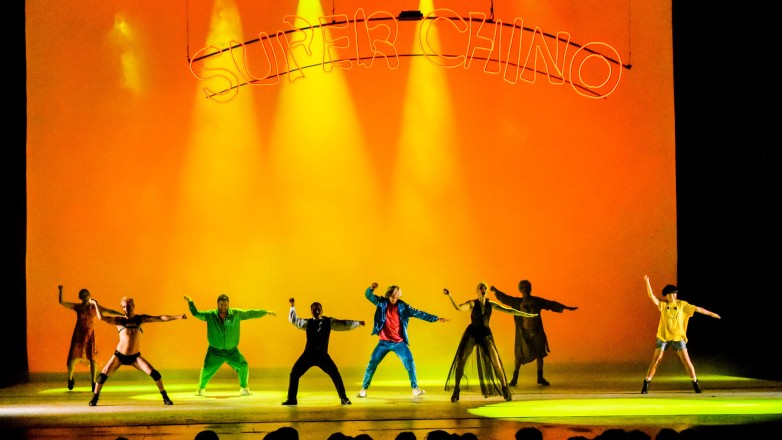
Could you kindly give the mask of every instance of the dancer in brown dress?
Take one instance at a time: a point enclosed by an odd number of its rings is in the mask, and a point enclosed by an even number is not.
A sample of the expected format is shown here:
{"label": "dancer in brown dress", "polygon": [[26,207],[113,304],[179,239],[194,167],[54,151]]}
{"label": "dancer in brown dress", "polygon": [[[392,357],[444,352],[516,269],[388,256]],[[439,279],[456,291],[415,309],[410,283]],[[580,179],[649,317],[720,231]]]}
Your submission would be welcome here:
{"label": "dancer in brown dress", "polygon": [[[75,387],[74,368],[77,360],[89,365],[91,374],[92,390],[94,391],[95,383],[97,379],[100,365],[94,331],[94,323],[96,316],[96,309],[91,302],[91,295],[88,289],[81,289],[78,294],[80,302],[76,303],[63,301],[63,286],[59,284],[59,304],[75,312],[77,317],[70,344],[67,361],[67,367],[68,377],[67,386],[70,391]],[[122,312],[99,306],[102,314],[106,316],[123,316]]]}
{"label": "dancer in brown dress", "polygon": [[561,313],[565,310],[573,311],[579,308],[567,306],[558,302],[531,295],[532,285],[527,279],[519,282],[518,288],[523,297],[516,297],[505,294],[493,286],[490,288],[501,303],[521,311],[536,314],[531,318],[519,316],[514,318],[516,330],[514,351],[515,359],[513,374],[509,386],[516,386],[521,365],[537,360],[537,384],[545,386],[551,385],[543,376],[544,357],[548,355],[550,349],[540,313],[543,310],[549,310],[554,312]]}

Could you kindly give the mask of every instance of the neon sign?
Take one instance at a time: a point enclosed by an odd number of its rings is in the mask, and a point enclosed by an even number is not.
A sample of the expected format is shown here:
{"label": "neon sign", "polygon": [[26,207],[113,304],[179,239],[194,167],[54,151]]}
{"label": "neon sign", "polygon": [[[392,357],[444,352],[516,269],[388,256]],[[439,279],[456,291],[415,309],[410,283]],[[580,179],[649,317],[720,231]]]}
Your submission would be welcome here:
{"label": "neon sign", "polygon": [[[278,83],[284,75],[292,82],[305,77],[305,69],[321,66],[326,73],[335,69],[372,68],[379,59],[391,70],[398,69],[402,57],[423,57],[438,67],[472,69],[474,64],[482,64],[483,73],[497,76],[511,84],[536,82],[539,74],[545,76],[551,85],[568,85],[575,93],[588,98],[604,98],[612,94],[620,84],[622,69],[631,67],[622,64],[619,52],[608,43],[596,41],[580,44],[571,42],[569,33],[561,31],[554,35],[546,33],[538,26],[525,28],[522,18],[515,18],[511,24],[487,18],[486,13],[472,12],[463,17],[448,9],[438,9],[415,21],[401,20],[387,11],[379,11],[366,15],[363,9],[358,9],[352,18],[345,14],[321,16],[315,26],[302,17],[290,15],[282,19],[289,29],[271,34],[261,32],[256,39],[244,42],[231,41],[228,48],[209,46],[200,49],[190,61],[190,72],[198,79],[209,83],[203,90],[207,98],[219,102],[227,102],[234,98],[242,86],[270,86]],[[400,32],[409,31],[411,26],[417,28],[418,39],[411,52],[400,53],[396,46]],[[323,48],[321,54],[314,54],[312,48],[317,38]]]}

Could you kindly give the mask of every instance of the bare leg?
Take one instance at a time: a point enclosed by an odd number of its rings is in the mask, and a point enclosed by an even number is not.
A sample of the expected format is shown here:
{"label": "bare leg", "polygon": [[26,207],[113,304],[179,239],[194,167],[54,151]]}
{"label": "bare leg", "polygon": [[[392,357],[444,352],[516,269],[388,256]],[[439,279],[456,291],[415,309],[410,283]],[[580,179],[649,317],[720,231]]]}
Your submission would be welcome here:
{"label": "bare leg", "polygon": [[474,349],[475,345],[474,341],[471,340],[466,343],[462,352],[458,354],[458,359],[457,364],[455,369],[454,384],[454,388],[453,393],[451,397],[451,402],[458,402],[460,395],[460,382],[463,376],[464,371],[464,367],[469,356]]}
{"label": "bare leg", "polygon": [[90,369],[92,381],[92,388],[94,392],[95,385],[97,381],[99,369],[98,368],[98,362],[94,360],[93,360],[91,361],[90,362]]}
{"label": "bare leg", "polygon": [[696,375],[694,367],[689,357],[687,348],[676,352],[679,358],[687,371],[687,372],[692,380],[696,380]]}
{"label": "bare leg", "polygon": [[521,357],[519,356],[514,356],[514,368],[512,377],[509,383],[509,386],[516,386],[517,384],[520,368],[522,364],[521,361]]}
{"label": "bare leg", "polygon": [[134,364],[134,367],[144,372],[152,377],[158,389],[162,396],[164,404],[168,405],[172,405],[173,403],[168,396],[159,373],[154,368],[147,360],[140,356],[139,356]]}
{"label": "bare leg", "polygon": [[649,384],[656,371],[657,367],[661,361],[665,352],[659,348],[656,348],[651,362],[647,370],[646,378],[644,380],[641,391],[641,394],[647,394],[648,390]]}
{"label": "bare leg", "polygon": [[[114,372],[122,365],[115,355],[112,356],[100,374],[107,377]],[[103,386],[103,384],[99,378],[96,382],[93,392],[93,396],[89,404],[91,406],[96,406],[98,401],[99,396]]]}
{"label": "bare leg", "polygon": [[75,364],[78,360],[78,358],[73,358],[69,360],[67,365],[68,377],[69,380],[73,380],[74,370]]}
{"label": "bare leg", "polygon": [[664,353],[661,349],[657,348],[654,353],[652,360],[648,368],[646,375],[646,381],[651,380],[655,373],[657,368],[663,357]]}
{"label": "bare leg", "polygon": [[68,360],[67,366],[68,374],[68,390],[72,390],[74,386],[74,381],[73,377],[74,373],[74,368],[75,364],[78,360],[78,358],[73,358]]}
{"label": "bare leg", "polygon": [[488,350],[491,358],[491,362],[495,371],[495,375],[500,379],[504,399],[507,401],[511,401],[512,397],[507,380],[505,373],[501,365],[499,354],[495,345],[493,344],[488,344]]}
{"label": "bare leg", "polygon": [[696,393],[701,393],[702,391],[698,382],[694,367],[689,357],[687,349],[683,349],[679,351],[678,350],[677,354],[679,358],[685,367],[692,380],[692,384],[693,388]]}

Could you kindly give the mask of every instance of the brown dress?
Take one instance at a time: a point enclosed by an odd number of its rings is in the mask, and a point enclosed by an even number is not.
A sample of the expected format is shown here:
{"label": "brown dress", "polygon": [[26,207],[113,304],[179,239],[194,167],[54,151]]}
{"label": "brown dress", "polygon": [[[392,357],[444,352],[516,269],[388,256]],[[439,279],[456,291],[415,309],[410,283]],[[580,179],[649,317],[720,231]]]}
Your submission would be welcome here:
{"label": "brown dress", "polygon": [[83,363],[89,364],[89,361],[98,361],[98,351],[95,339],[94,330],[94,324],[97,314],[93,305],[78,303],[74,307],[77,317],[71,341],[67,362],[69,363],[73,359],[81,359]]}

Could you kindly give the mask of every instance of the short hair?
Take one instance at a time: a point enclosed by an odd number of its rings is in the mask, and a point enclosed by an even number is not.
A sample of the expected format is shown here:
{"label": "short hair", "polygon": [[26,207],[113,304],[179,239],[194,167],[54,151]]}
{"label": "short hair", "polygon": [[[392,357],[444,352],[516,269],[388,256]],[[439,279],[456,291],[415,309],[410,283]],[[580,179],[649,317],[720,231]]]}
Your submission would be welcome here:
{"label": "short hair", "polygon": [[125,303],[130,303],[134,305],[135,305],[134,300],[132,297],[127,296],[123,296],[120,302],[120,304]]}
{"label": "short hair", "polygon": [[226,301],[229,302],[229,298],[226,294],[222,294],[218,296],[217,301],[218,303],[222,301]]}
{"label": "short hair", "polygon": [[665,286],[662,290],[662,294],[665,296],[669,294],[676,293],[678,293],[678,287],[674,285],[670,284]]}
{"label": "short hair", "polygon": [[521,280],[518,287],[519,291],[526,294],[530,294],[532,290],[532,286],[530,281],[526,280]]}
{"label": "short hair", "polygon": [[316,306],[316,305],[321,307],[322,309],[322,304],[316,301],[317,302],[313,302],[310,307],[311,307],[311,309]]}
{"label": "short hair", "polygon": [[385,293],[385,298],[390,298],[397,289],[399,289],[399,286],[395,285],[390,285]]}
{"label": "short hair", "polygon": [[81,299],[83,299],[87,297],[87,296],[91,296],[91,295],[88,289],[84,288],[79,291],[78,296]]}
{"label": "short hair", "polygon": [[489,285],[485,282],[479,282],[476,288],[479,289],[483,286],[484,287],[488,290]]}

